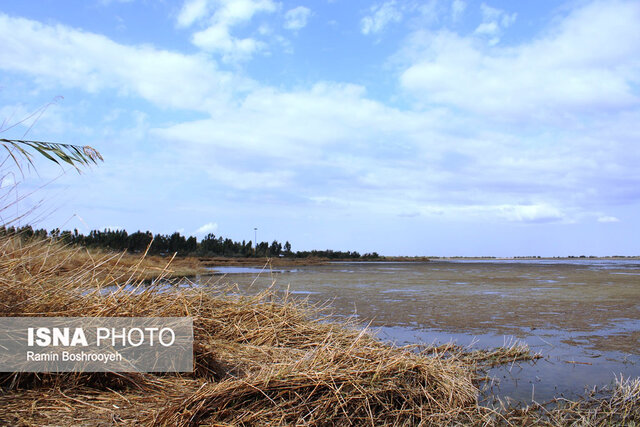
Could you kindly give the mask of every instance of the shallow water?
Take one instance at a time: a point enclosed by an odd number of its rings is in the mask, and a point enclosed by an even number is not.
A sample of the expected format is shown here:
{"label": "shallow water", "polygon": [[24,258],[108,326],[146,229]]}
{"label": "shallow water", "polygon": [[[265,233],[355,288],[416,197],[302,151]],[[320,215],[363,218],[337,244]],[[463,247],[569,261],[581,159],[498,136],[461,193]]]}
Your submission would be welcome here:
{"label": "shallow water", "polygon": [[[524,402],[543,402],[557,396],[575,397],[588,388],[610,384],[617,375],[640,377],[640,262],[627,260],[539,260],[516,261],[440,261],[424,263],[337,263],[274,271],[233,267],[216,267],[216,274],[227,274],[225,280],[238,284],[242,292],[256,292],[275,283],[275,288],[314,302],[326,302],[336,316],[352,317],[371,325],[381,339],[401,345],[454,342],[479,348],[498,347],[515,339],[526,342],[533,351],[541,353],[545,357],[534,364],[522,363],[493,369],[490,373],[494,380],[491,394]],[[208,278],[204,276],[199,279],[203,284]]]}

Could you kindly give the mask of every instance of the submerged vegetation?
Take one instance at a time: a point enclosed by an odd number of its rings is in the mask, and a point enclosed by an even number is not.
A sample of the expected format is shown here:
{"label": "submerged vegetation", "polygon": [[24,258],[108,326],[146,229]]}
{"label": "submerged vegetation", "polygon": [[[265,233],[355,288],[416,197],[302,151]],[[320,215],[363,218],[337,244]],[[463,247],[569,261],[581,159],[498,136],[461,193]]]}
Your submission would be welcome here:
{"label": "submerged vegetation", "polygon": [[164,425],[439,425],[446,424],[503,425],[577,423],[598,425],[640,421],[640,384],[623,380],[611,393],[580,402],[555,401],[552,406],[536,405],[524,408],[488,408],[479,403],[479,391],[487,369],[495,364],[510,363],[535,357],[519,345],[487,351],[470,352],[453,346],[419,348],[387,346],[353,323],[336,323],[321,308],[291,299],[290,295],[269,290],[253,296],[240,295],[234,287],[212,285],[196,287],[183,280],[179,286],[146,285],[138,278],[147,274],[144,256],[136,263],[120,265],[115,254],[90,252],[83,248],[64,246],[50,240],[26,242],[15,236],[0,235],[0,316],[191,316],[194,320],[194,372],[182,374],[116,373],[72,373],[56,374],[0,373],[0,424],[22,425],[121,424]]}

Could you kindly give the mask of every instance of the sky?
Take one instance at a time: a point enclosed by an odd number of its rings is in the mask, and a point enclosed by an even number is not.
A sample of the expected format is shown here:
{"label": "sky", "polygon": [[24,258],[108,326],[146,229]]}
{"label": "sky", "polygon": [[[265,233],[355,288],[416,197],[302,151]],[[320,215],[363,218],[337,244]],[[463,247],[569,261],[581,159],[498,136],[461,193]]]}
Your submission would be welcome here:
{"label": "sky", "polygon": [[249,242],[257,229],[258,241],[290,241],[294,250],[333,249],[396,255],[445,256],[497,256],[640,255],[640,1],[541,1],[531,2],[451,0],[412,1],[314,0],[189,0],[185,1],[117,0],[4,0],[0,5],[0,136],[93,146],[102,153],[105,162],[79,173],[36,159],[37,172],[9,173],[5,162],[0,190],[19,197],[15,215],[30,212],[19,221],[44,228],[149,230],[164,234],[176,231],[201,238],[209,233]]}

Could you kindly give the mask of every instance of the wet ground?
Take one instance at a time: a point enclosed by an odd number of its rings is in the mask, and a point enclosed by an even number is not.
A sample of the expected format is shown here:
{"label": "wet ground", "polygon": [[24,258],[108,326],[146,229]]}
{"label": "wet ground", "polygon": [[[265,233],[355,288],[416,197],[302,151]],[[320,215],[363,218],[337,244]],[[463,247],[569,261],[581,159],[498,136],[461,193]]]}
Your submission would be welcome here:
{"label": "wet ground", "polygon": [[[247,267],[216,267],[214,281],[237,282],[242,292],[256,292],[275,283],[275,289],[287,289],[295,296],[308,298],[313,302],[327,302],[337,316],[357,316],[358,320],[371,324],[382,339],[399,344],[425,344],[453,342],[478,348],[501,346],[518,338],[545,357],[534,364],[518,364],[495,369],[490,373],[495,379],[492,390],[493,395],[525,402],[533,400],[543,402],[557,396],[576,397],[590,387],[608,385],[617,376],[640,376],[640,262],[636,260],[621,260],[493,261],[442,261],[423,263],[334,263],[329,265],[301,266],[273,270]],[[210,278],[203,276],[198,279],[203,283]]]}

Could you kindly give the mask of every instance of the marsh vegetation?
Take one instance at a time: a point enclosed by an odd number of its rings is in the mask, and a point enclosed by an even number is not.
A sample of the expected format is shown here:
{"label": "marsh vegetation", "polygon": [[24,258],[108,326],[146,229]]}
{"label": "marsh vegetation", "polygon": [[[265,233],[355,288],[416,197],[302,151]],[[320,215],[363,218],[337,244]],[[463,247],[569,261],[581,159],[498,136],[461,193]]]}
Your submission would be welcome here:
{"label": "marsh vegetation", "polygon": [[479,390],[489,371],[497,365],[525,363],[536,356],[525,346],[515,343],[511,346],[470,352],[456,345],[410,346],[398,347],[379,340],[356,321],[328,315],[322,308],[297,299],[294,294],[271,289],[244,294],[238,287],[186,281],[170,283],[161,273],[151,286],[139,279],[148,275],[144,259],[119,265],[113,254],[87,253],[85,249],[63,247],[49,241],[30,241],[5,236],[0,239],[0,316],[191,316],[194,320],[194,372],[183,374],[113,373],[69,373],[53,374],[7,373],[0,375],[2,423],[16,425],[93,425],[97,424],[164,425],[413,425],[472,424],[476,425],[575,422],[598,424],[638,420],[639,383],[623,380],[602,395],[575,402],[556,401],[554,406],[533,405],[523,408],[482,405]]}

